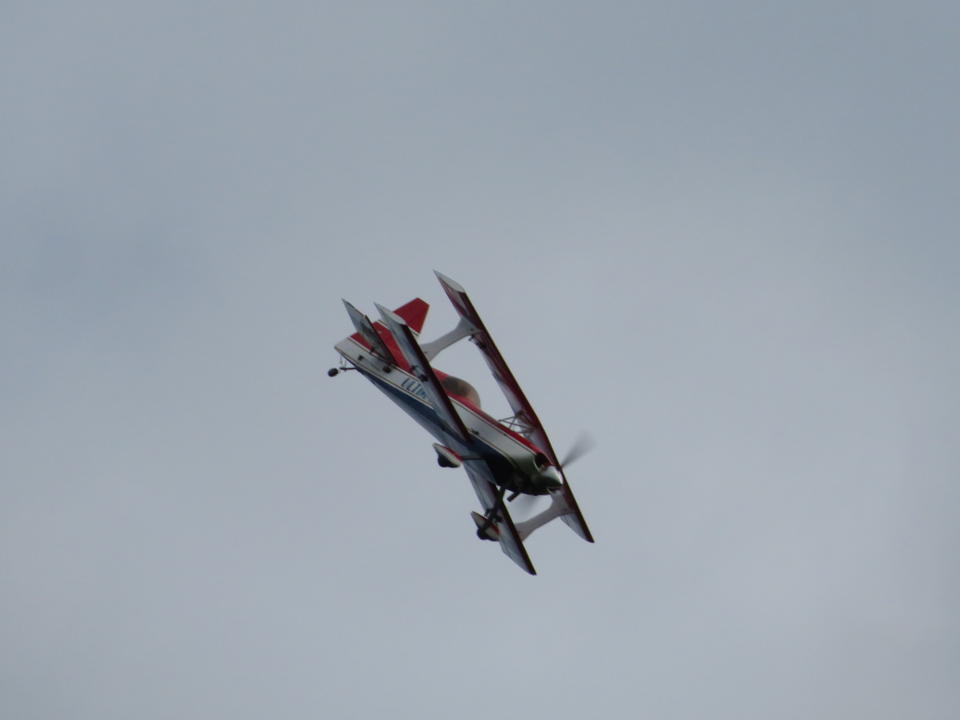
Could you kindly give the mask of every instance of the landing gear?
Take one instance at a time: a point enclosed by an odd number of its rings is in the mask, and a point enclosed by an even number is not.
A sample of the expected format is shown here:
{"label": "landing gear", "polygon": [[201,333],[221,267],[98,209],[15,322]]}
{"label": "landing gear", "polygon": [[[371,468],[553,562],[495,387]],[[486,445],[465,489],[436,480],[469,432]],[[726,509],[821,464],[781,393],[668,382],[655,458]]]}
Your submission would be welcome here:
{"label": "landing gear", "polygon": [[498,541],[499,537],[499,530],[496,525],[501,519],[499,512],[499,508],[503,506],[503,501],[506,489],[502,487],[499,490],[496,505],[491,508],[486,510],[486,516],[472,511],[471,515],[477,527],[477,537],[482,540]]}
{"label": "landing gear", "polygon": [[496,511],[490,510],[491,515],[485,516],[475,512],[470,513],[477,527],[476,534],[480,540],[497,541],[499,533],[496,527],[496,522],[498,518],[494,513]]}

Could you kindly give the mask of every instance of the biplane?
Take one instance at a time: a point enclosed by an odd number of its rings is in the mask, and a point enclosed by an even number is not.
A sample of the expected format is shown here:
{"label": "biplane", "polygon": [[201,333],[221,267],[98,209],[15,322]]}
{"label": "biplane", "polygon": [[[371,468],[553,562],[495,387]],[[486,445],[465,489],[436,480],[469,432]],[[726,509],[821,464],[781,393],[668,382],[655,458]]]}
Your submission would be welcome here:
{"label": "biplane", "polygon": [[[433,446],[439,466],[447,468],[464,467],[483,511],[471,513],[479,539],[498,542],[503,552],[528,573],[537,574],[523,543],[537,529],[558,517],[585,541],[594,542],[563,469],[573,458],[558,458],[537,415],[507,365],[466,292],[458,283],[437,272],[437,277],[460,318],[454,329],[427,343],[418,339],[430,306],[419,297],[392,311],[377,304],[381,320],[374,322],[344,299],[344,304],[356,332],[334,346],[342,357],[341,366],[328,371],[332,377],[342,370],[357,370],[437,439]],[[433,367],[431,362],[441,351],[464,339],[469,339],[480,351],[514,414],[505,419],[497,419],[483,411],[477,391],[466,381]],[[530,518],[515,523],[506,505],[521,496],[546,496],[550,499],[549,507]]]}

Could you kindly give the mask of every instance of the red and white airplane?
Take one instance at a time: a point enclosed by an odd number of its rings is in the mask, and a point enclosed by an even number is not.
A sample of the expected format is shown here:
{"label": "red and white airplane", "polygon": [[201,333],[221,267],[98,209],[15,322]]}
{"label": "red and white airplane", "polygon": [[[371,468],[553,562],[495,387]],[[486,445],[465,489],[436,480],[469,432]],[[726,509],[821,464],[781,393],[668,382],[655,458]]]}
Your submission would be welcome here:
{"label": "red and white airplane", "polygon": [[[429,343],[420,344],[418,340],[429,306],[418,297],[392,312],[377,304],[382,321],[374,322],[348,302],[343,301],[356,332],[334,346],[343,358],[341,369],[359,371],[434,436],[438,463],[443,467],[465,467],[484,512],[472,514],[480,539],[498,541],[504,553],[530,574],[537,574],[522,542],[535,530],[558,517],[588,543],[594,541],[564,474],[564,464],[555,453],[539,419],[504,360],[462,286],[438,272],[437,277],[461,319],[454,329]],[[514,414],[499,421],[482,410],[477,392],[468,382],[431,367],[431,360],[444,349],[467,337],[479,348]],[[523,522],[513,522],[504,499],[511,501],[521,495],[548,496],[551,502],[548,508]],[[328,373],[333,377],[340,371],[335,368]]]}

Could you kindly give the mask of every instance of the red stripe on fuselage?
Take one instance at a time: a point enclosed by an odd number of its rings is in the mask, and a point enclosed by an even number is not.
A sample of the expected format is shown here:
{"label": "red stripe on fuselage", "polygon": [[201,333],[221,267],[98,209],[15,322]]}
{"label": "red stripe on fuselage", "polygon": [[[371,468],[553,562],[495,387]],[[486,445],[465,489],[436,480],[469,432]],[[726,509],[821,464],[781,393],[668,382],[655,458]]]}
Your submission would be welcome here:
{"label": "red stripe on fuselage", "polygon": [[[387,328],[381,322],[374,322],[373,327],[391,354],[396,365],[405,371],[409,372],[411,368],[403,356],[394,338]],[[372,346],[358,333],[354,333],[349,337],[363,347],[370,350]]]}
{"label": "red stripe on fuselage", "polygon": [[[444,388],[448,396],[466,407],[474,413],[481,419],[488,423],[528,448],[535,454],[543,451],[528,439],[514,430],[504,425],[484,411],[467,398],[448,391]],[[450,375],[434,368],[434,372],[441,382]]]}

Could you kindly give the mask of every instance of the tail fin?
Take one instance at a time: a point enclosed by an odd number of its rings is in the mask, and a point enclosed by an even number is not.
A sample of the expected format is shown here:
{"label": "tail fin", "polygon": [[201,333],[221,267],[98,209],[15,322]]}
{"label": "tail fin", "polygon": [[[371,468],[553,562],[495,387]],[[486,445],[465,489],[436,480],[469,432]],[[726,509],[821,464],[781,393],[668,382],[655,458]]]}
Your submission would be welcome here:
{"label": "tail fin", "polygon": [[419,335],[420,334],[430,306],[423,299],[416,298],[393,311],[401,317],[412,330]]}

